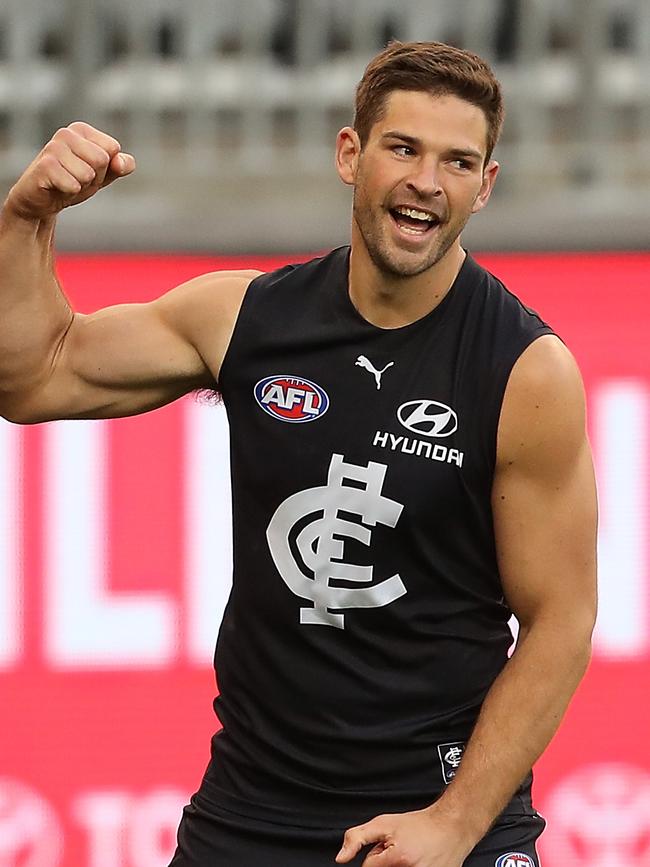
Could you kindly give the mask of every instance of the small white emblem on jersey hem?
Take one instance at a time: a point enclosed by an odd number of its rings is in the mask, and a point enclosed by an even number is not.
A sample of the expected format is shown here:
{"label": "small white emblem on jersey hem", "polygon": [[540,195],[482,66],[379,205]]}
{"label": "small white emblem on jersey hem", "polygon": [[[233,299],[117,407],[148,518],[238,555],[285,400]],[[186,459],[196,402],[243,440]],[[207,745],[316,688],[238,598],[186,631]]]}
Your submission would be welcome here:
{"label": "small white emblem on jersey hem", "polygon": [[377,370],[369,359],[363,355],[359,355],[355,363],[355,366],[359,366],[371,373],[375,379],[377,390],[380,390],[381,386],[381,378],[385,371],[394,365],[394,361],[390,361],[382,370]]}
{"label": "small white emblem on jersey hem", "polygon": [[439,744],[437,748],[442,770],[443,781],[447,785],[453,780],[460,765],[465,748],[465,742],[448,742],[450,743]]}

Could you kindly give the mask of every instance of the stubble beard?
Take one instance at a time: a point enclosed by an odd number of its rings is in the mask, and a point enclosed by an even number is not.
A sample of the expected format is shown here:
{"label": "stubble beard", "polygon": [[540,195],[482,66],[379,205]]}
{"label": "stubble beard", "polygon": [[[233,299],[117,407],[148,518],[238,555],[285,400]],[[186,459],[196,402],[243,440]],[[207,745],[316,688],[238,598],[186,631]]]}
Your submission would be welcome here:
{"label": "stubble beard", "polygon": [[353,200],[353,218],[373,264],[386,277],[414,277],[435,266],[446,254],[459,236],[469,218],[469,214],[451,223],[442,224],[440,228],[433,230],[439,233],[437,241],[426,253],[411,254],[406,250],[393,249],[382,224],[387,212],[382,210],[378,215],[362,197],[356,188]]}

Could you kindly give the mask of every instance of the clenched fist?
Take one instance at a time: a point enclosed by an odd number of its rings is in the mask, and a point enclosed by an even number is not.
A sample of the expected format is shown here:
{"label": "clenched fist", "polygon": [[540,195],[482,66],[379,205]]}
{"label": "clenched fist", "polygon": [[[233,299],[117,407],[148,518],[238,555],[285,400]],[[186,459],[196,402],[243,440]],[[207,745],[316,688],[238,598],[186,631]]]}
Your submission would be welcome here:
{"label": "clenched fist", "polygon": [[102,188],[134,171],[135,163],[133,156],[121,152],[120,143],[110,136],[83,122],[76,122],[57,131],[10,191],[5,208],[19,217],[30,220],[41,220],[55,215],[64,208],[85,201]]}

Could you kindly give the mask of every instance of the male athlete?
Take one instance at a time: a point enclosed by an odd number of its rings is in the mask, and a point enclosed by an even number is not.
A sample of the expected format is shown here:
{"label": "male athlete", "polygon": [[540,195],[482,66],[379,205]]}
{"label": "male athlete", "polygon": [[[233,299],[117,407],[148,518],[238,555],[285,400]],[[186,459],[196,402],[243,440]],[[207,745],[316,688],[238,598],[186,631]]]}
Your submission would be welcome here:
{"label": "male athlete", "polygon": [[[230,417],[234,499],[234,584],[219,636],[216,658],[220,694],[214,706],[223,728],[213,738],[211,763],[181,822],[173,867],[321,867],[335,863],[382,867],[539,867],[535,843],[545,823],[531,805],[530,768],[548,744],[587,665],[595,613],[595,495],[581,380],[573,358],[551,329],[465,253],[459,236],[469,217],[486,206],[499,170],[491,155],[503,120],[500,88],[488,66],[475,55],[436,43],[392,44],[372,61],[359,85],[354,126],[340,130],[336,148],[337,173],[354,191],[351,247],[266,275],[251,271],[206,273],[148,304],[115,306],[86,316],[72,311],[54,275],[51,250],[56,214],[135,170],[134,161],[113,138],[81,122],[58,131],[12,189],[2,210],[0,242],[0,411],[15,423],[126,416],[161,406],[195,389],[219,389]],[[509,660],[511,613],[521,624],[516,649]]]}

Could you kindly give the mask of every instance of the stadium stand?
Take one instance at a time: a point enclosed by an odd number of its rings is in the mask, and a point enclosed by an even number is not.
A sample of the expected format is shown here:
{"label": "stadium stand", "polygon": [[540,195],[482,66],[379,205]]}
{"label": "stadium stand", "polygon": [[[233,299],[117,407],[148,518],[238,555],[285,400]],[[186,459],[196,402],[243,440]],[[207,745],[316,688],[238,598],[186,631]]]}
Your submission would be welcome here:
{"label": "stadium stand", "polygon": [[[499,183],[497,205],[509,218],[490,229],[482,216],[478,236],[481,246],[539,246],[540,224],[552,246],[599,246],[605,237],[618,246],[647,246],[648,230],[642,226],[650,178],[650,4],[645,0],[413,0],[406,4],[378,0],[92,0],[4,0],[0,6],[0,185],[6,187],[56,127],[81,117],[114,133],[138,156],[139,172],[119,199],[98,201],[84,218],[70,217],[61,235],[66,246],[164,246],[233,249],[309,248],[344,238],[345,191],[337,188],[331,167],[331,145],[337,128],[350,120],[353,89],[368,58],[390,38],[446,40],[477,51],[494,63],[506,91],[508,118],[498,155],[506,168]],[[211,183],[228,206],[229,218],[215,216],[217,196],[204,194]],[[149,230],[152,208],[170,229]],[[305,205],[319,200],[319,219],[309,218]],[[282,220],[268,220],[272,207],[282,213]],[[617,223],[620,234],[612,240],[611,223]],[[292,209],[287,208],[287,189],[292,191]],[[246,219],[245,237],[236,229]]]}

